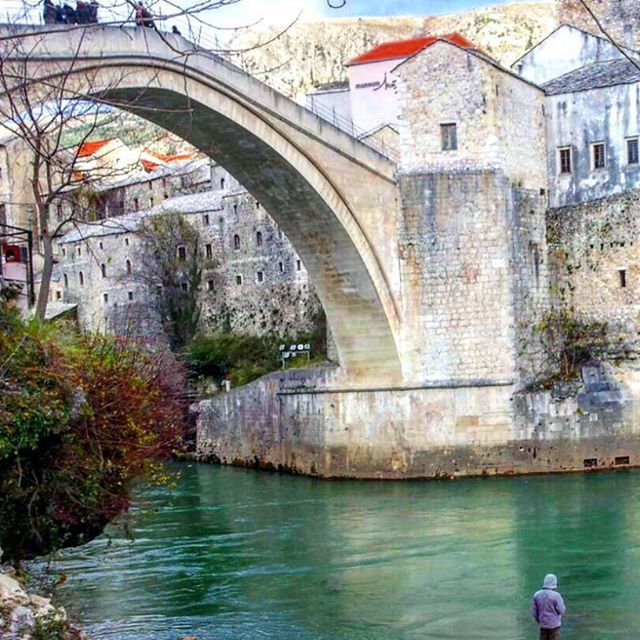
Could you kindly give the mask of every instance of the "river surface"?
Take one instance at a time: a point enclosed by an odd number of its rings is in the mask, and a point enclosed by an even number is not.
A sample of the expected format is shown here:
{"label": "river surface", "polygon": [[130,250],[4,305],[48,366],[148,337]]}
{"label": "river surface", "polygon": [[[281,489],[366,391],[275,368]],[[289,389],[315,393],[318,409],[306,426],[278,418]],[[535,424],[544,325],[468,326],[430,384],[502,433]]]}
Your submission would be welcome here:
{"label": "river surface", "polygon": [[636,640],[640,634],[640,472],[526,478],[404,483],[327,482],[232,468],[184,464],[171,467],[181,474],[175,490],[152,488],[139,492],[133,523],[134,541],[128,540],[116,529],[85,547],[65,552],[58,567],[70,576],[60,592],[95,640],[173,640],[191,634],[202,640],[276,639],[281,640],[520,640],[538,638],[529,613],[530,594],[539,587],[546,572],[557,571],[568,608],[563,637],[584,640]]}

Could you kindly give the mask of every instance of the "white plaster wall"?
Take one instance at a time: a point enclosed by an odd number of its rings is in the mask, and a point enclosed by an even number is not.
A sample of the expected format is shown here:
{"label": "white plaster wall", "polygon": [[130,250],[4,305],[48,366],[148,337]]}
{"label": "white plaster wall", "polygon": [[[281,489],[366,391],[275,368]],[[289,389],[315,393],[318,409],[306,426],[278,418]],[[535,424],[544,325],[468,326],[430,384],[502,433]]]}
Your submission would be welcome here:
{"label": "white plaster wall", "polygon": [[621,58],[623,54],[610,43],[604,39],[590,34],[568,25],[564,25],[557,30],[531,50],[513,65],[513,69],[526,79],[537,84],[542,84],[588,64],[601,61]]}
{"label": "white plaster wall", "polygon": [[383,124],[391,123],[396,124],[398,116],[398,103],[393,85],[392,71],[402,60],[395,59],[349,66],[348,71],[350,88],[351,110],[355,126],[361,131],[369,131]]}
{"label": "white plaster wall", "polygon": [[[571,205],[612,195],[640,187],[640,165],[627,165],[626,138],[640,135],[640,83],[636,83],[571,94],[548,96],[546,107],[548,173],[549,171],[550,206],[555,207]],[[606,143],[607,160],[605,169],[592,170],[591,143],[601,141]],[[560,176],[558,147],[572,146],[572,174]]]}

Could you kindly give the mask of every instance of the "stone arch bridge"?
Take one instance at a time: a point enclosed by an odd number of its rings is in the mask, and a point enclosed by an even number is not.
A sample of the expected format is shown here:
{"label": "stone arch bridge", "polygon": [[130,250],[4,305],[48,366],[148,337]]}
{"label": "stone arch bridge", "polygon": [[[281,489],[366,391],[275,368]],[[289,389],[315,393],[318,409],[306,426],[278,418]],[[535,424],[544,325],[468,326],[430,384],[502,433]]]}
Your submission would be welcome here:
{"label": "stone arch bridge", "polygon": [[16,84],[26,83],[36,93],[39,86],[64,85],[70,97],[91,97],[134,113],[182,137],[226,168],[265,206],[300,254],[323,305],[337,345],[342,383],[356,384],[372,378],[383,383],[399,383],[403,377],[398,348],[400,322],[396,237],[396,163],[220,58],[173,34],[160,34],[150,29],[99,26],[85,27],[0,27],[0,54],[3,58],[5,75],[13,68]]}

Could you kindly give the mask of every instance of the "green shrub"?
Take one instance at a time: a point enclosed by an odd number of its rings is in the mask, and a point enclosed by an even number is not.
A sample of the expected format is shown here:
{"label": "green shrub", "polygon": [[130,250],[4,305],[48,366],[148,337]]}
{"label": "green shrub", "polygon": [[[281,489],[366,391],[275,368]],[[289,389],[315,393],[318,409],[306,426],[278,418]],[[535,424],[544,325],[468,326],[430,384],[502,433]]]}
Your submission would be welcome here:
{"label": "green shrub", "polygon": [[179,398],[182,382],[176,363],[124,340],[97,336],[81,336],[60,326],[21,322],[14,311],[0,300],[0,544],[9,560],[20,560],[86,541],[99,534],[107,522],[129,507],[129,484],[138,475],[158,472],[157,460],[169,454],[178,443],[183,413]]}

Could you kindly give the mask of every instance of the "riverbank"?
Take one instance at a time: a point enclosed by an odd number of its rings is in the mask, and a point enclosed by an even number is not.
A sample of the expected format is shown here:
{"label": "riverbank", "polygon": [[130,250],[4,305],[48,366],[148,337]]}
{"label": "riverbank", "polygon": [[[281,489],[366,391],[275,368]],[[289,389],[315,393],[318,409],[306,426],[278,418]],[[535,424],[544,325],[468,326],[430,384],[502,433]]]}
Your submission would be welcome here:
{"label": "riverbank", "polygon": [[66,610],[62,607],[53,605],[50,597],[46,597],[28,592],[24,585],[17,579],[17,575],[14,569],[10,567],[0,568],[0,640],[47,640],[51,639],[60,640],[88,640],[88,636],[68,620]]}

